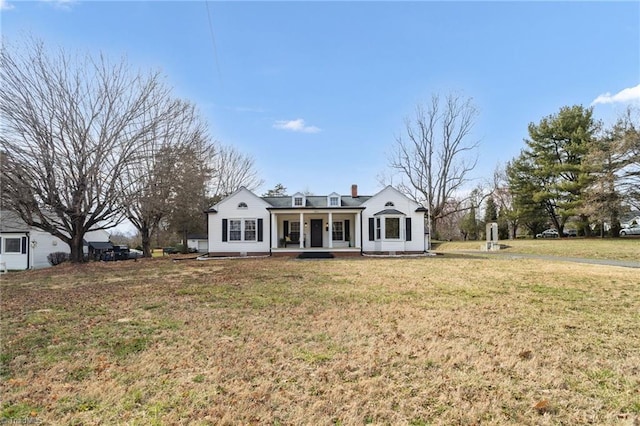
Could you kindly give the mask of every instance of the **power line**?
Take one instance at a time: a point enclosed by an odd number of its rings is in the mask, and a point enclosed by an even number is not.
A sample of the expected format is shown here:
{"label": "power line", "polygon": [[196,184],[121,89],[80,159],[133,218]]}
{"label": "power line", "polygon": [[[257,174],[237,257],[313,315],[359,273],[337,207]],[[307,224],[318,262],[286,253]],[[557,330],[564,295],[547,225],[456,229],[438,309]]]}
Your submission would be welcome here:
{"label": "power line", "polygon": [[213,53],[216,69],[221,85],[222,85],[222,77],[219,65],[217,50],[213,27],[210,10],[209,5],[209,1],[205,0],[206,7],[208,20],[209,30],[211,38]]}

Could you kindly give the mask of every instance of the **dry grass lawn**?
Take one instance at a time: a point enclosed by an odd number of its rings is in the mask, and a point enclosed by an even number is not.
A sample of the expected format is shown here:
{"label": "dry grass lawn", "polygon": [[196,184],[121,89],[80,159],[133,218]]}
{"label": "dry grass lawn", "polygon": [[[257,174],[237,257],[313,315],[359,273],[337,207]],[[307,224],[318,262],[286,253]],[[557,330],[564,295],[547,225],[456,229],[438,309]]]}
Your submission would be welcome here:
{"label": "dry grass lawn", "polygon": [[[583,258],[619,260],[640,261],[640,238],[634,237],[625,237],[627,238],[603,239],[595,238],[591,239],[577,238],[549,239],[528,239],[506,240],[500,242],[505,248],[505,252],[561,256]],[[435,244],[435,250],[442,251],[479,250],[483,241],[458,241],[456,242],[446,242]]]}
{"label": "dry grass lawn", "polygon": [[305,261],[282,259],[258,259],[173,262],[166,258],[134,262],[98,263],[76,267],[69,265],[1,276],[2,362],[2,420],[34,418],[47,424],[119,424],[123,425],[174,424],[413,424],[634,424],[640,417],[640,288],[637,269],[542,261],[437,256],[432,258]]}

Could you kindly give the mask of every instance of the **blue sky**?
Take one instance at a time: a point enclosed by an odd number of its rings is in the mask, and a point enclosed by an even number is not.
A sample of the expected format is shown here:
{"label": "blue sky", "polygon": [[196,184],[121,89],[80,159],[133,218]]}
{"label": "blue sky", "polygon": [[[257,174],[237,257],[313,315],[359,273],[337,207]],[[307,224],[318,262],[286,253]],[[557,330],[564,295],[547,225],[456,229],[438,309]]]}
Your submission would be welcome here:
{"label": "blue sky", "polygon": [[562,105],[594,105],[596,117],[610,122],[628,103],[640,103],[640,2],[194,2],[0,1],[2,36],[14,41],[30,33],[54,46],[97,53],[101,51],[115,58],[125,56],[131,65],[144,69],[161,69],[176,94],[197,104],[208,123],[212,137],[252,156],[265,183],[258,193],[282,182],[290,193],[307,190],[319,195],[334,192],[348,194],[352,183],[357,183],[361,194],[372,194],[381,189],[375,176],[387,170],[387,155],[418,102],[427,102],[433,93],[456,93],[472,98],[479,111],[472,137],[480,141],[479,162],[473,176],[479,180],[490,177],[496,165],[514,158],[524,146],[528,124],[558,111]]}

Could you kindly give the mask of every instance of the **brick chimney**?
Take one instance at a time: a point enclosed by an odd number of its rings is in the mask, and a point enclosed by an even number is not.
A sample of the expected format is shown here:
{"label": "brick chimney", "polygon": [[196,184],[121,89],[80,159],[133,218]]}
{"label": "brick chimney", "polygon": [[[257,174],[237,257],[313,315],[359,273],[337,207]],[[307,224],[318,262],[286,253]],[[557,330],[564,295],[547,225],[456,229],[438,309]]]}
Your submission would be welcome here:
{"label": "brick chimney", "polygon": [[353,198],[357,198],[358,196],[358,186],[356,184],[352,184],[351,187],[351,195]]}

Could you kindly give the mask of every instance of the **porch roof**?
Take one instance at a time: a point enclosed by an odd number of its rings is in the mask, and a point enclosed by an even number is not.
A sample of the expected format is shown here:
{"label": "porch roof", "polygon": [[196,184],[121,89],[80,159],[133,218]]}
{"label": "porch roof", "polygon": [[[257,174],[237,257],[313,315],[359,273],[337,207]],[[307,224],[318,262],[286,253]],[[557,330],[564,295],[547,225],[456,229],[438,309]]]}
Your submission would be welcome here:
{"label": "porch roof", "polygon": [[365,207],[359,206],[325,207],[315,207],[311,206],[297,207],[288,206],[286,207],[267,207],[268,212],[269,211],[286,212],[290,213],[309,212],[317,211],[330,212],[338,212],[343,213],[348,212],[361,211],[365,209]]}
{"label": "porch roof", "polygon": [[404,215],[406,214],[402,212],[395,209],[385,209],[374,214],[374,216],[385,215]]}

